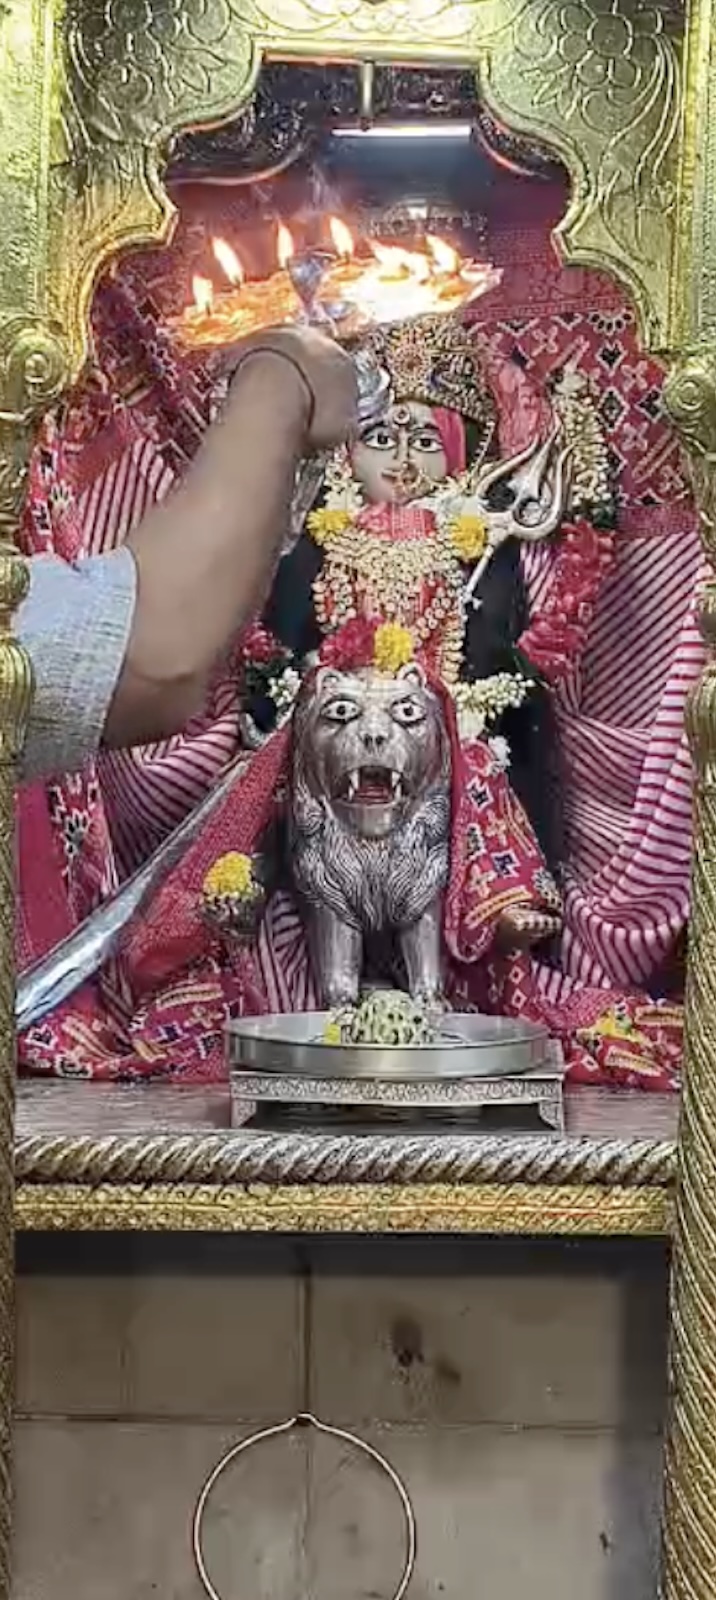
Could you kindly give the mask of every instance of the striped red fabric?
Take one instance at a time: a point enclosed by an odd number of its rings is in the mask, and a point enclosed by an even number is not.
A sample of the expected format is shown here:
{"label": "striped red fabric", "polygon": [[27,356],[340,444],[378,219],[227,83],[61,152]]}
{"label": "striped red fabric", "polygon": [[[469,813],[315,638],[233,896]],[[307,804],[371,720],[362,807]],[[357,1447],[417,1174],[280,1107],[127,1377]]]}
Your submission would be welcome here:
{"label": "striped red fabric", "polygon": [[[489,350],[491,375],[506,410],[499,436],[504,450],[520,438],[513,406],[543,418],[551,377],[571,361],[588,375],[599,403],[620,487],[617,558],[600,595],[583,658],[554,691],[562,749],[568,841],[565,924],[558,967],[535,966],[541,994],[548,1005],[569,1004],[586,985],[630,990],[658,985],[674,956],[687,919],[691,825],[691,775],[683,728],[685,701],[702,668],[704,653],[695,620],[695,598],[702,573],[699,540],[675,440],[660,415],[660,369],[639,350],[634,319],[613,284],[593,273],[557,267],[542,224],[526,218],[505,228],[489,253],[508,267],[501,290],[481,306],[480,336]],[[205,712],[176,739],[142,749],[104,754],[84,780],[96,845],[94,862],[69,840],[75,822],[69,785],[48,791],[49,810],[64,830],[69,903],[86,915],[101,893],[130,872],[196,804],[234,755],[240,738],[236,686],[230,670],[217,673]],[[176,461],[152,424],[150,383],[134,413],[136,427],[119,424],[83,459],[72,539],[79,531],[84,550],[101,552],[125,538],[151,504],[171,491]],[[270,1009],[301,1010],[315,1001],[301,923],[289,898],[279,894],[272,902],[259,940],[258,961]],[[102,980],[102,1003],[118,1027],[132,1015],[132,990],[120,960]],[[549,588],[553,552],[535,547],[523,555],[532,614],[540,610]],[[28,545],[77,554],[57,519],[28,530]],[[166,287],[169,256],[161,267]]]}
{"label": "striped red fabric", "polygon": [[[556,692],[564,768],[569,849],[566,892],[566,923],[561,956],[566,974],[585,983],[646,983],[666,962],[687,917],[690,837],[690,770],[683,729],[685,700],[705,657],[693,610],[701,561],[698,537],[691,518],[682,530],[654,539],[625,537],[598,604],[588,648],[579,666]],[[214,686],[211,706],[177,738],[151,747],[104,755],[101,762],[101,782],[121,874],[129,872],[199,800],[234,753],[238,739],[238,708],[233,682],[228,678]],[[86,494],[79,510],[91,550],[101,550],[125,536],[153,500],[169,490],[172,479],[153,445],[143,441],[124,454]],[[526,552],[525,567],[532,608],[537,611],[549,581],[550,554],[535,548]]]}

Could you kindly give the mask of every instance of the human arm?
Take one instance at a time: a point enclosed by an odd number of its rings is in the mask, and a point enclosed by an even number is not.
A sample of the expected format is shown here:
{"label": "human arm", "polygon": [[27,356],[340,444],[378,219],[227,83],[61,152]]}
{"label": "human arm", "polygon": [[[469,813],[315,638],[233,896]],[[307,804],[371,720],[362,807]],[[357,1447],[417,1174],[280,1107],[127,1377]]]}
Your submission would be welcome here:
{"label": "human arm", "polygon": [[148,514],[123,549],[70,565],[50,557],[32,560],[30,594],[18,612],[17,631],[32,660],[37,685],[23,767],[24,777],[72,769],[93,753],[101,739],[113,745],[150,741],[178,730],[201,703],[212,664],[258,604],[276,560],[285,529],[297,461],[307,450],[344,438],[354,420],[355,388],[351,363],[336,347],[312,334],[289,330],[269,336],[270,350],[246,346],[221,419],[210,430],[184,482],[168,500]]}
{"label": "human arm", "polygon": [[110,745],[144,742],[176,731],[201,707],[209,675],[220,652],[259,606],[274,570],[285,534],[298,459],[312,447],[343,440],[354,418],[355,384],[351,363],[335,345],[313,334],[285,329],[254,346],[247,345],[221,417],[208,432],[189,473],[175,494],[148,514],[128,541],[137,567],[137,604],[124,664],[106,722],[103,739]]}

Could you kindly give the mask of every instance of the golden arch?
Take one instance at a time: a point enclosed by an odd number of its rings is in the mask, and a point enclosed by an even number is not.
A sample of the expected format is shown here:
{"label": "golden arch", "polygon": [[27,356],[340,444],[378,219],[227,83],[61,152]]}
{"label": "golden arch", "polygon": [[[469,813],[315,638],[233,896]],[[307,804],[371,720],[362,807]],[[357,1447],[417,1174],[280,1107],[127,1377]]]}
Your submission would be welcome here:
{"label": "golden arch", "polygon": [[[691,0],[685,10],[659,0],[288,0],[0,0],[0,203],[4,234],[0,273],[0,1600],[9,1600],[9,1434],[12,1394],[10,1332],[12,1315],[13,817],[14,762],[29,708],[29,670],[10,633],[25,578],[12,549],[34,419],[78,372],[87,352],[87,310],[97,272],[119,249],[168,237],[173,211],[161,183],[167,141],[180,130],[233,117],[250,94],[264,58],[459,65],[475,70],[486,102],[513,130],[535,135],[560,154],[572,178],[572,200],[557,237],[566,260],[604,268],[618,277],[635,300],[646,345],[672,359],[668,404],[691,452],[708,554],[716,553],[716,80],[714,0]],[[716,674],[710,666],[692,709],[692,737],[697,769],[696,856],[689,994],[689,1046],[680,1160],[673,1344],[676,1388],[668,1455],[665,1585],[670,1600],[713,1600],[716,1588],[716,1007]],[[640,1205],[608,1190],[596,1157],[579,1187],[552,1188],[552,1227],[662,1227],[666,1177]],[[235,1199],[234,1225],[280,1227],[306,1207],[294,1194],[254,1194],[251,1215]],[[425,1194],[425,1215],[489,1217],[492,1229],[500,1212],[498,1191],[479,1184],[471,1212],[464,1196]],[[20,1216],[53,1217],[81,1226],[78,1191],[47,1189],[40,1204],[27,1183],[20,1194]],[[505,1188],[502,1227],[535,1227],[540,1193],[513,1182]],[[89,1214],[138,1217],[129,1184]],[[376,1194],[376,1223],[404,1213],[409,1200]],[[178,1190],[160,1201],[173,1222],[195,1214]],[[195,1190],[197,1215],[206,1219],[216,1203],[205,1188]],[[716,638],[716,590],[704,606],[707,635]],[[316,1202],[315,1227],[331,1215],[324,1193]],[[98,1155],[91,1183],[102,1181]]]}

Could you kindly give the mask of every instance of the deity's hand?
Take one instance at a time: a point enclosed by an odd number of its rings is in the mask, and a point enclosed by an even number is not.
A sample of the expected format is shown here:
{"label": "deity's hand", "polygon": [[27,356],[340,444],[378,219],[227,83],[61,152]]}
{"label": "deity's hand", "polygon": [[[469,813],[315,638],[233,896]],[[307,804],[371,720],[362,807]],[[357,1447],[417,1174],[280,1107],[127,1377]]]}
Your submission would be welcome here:
{"label": "deity's hand", "polygon": [[345,442],[356,429],[358,417],[358,390],[356,372],[352,360],[335,341],[309,327],[287,327],[261,332],[223,352],[221,358],[221,370],[224,376],[233,375],[233,382],[241,382],[241,369],[245,363],[267,357],[267,368],[274,365],[277,386],[284,394],[291,370],[303,393],[308,447],[315,450],[330,449]]}
{"label": "deity's hand", "polygon": [[561,930],[561,918],[556,915],[536,910],[528,906],[516,905],[505,910],[499,918],[496,931],[496,943],[502,951],[528,949],[534,944],[556,935]]}

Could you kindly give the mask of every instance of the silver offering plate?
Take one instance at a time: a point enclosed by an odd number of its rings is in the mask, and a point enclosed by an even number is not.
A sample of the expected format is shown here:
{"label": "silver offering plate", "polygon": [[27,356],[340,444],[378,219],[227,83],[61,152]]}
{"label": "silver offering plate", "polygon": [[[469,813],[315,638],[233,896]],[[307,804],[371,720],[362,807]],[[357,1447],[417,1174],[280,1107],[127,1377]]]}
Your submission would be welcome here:
{"label": "silver offering plate", "polygon": [[277,1014],[231,1022],[227,1028],[229,1064],[258,1071],[324,1078],[362,1078],[398,1081],[517,1076],[543,1066],[548,1059],[549,1037],[546,1029],[531,1023],[467,1013],[447,1013],[440,1024],[436,1044],[407,1046],[374,1044],[338,1045],[324,1043],[322,1036],[332,1017],[328,1011],[298,1014]]}
{"label": "silver offering plate", "polygon": [[561,1051],[544,1028],[526,1022],[467,1014],[446,1014],[435,1045],[336,1045],[323,1043],[322,1034],[331,1017],[327,1012],[240,1019],[227,1026],[227,1052],[231,1072],[233,1125],[244,1126],[263,1104],[295,1108],[300,1106],[310,1121],[311,1109],[342,1108],[366,1112],[440,1113],[467,1116],[485,1107],[535,1107],[543,1123],[560,1132],[564,1126],[562,1089],[564,1068]]}

